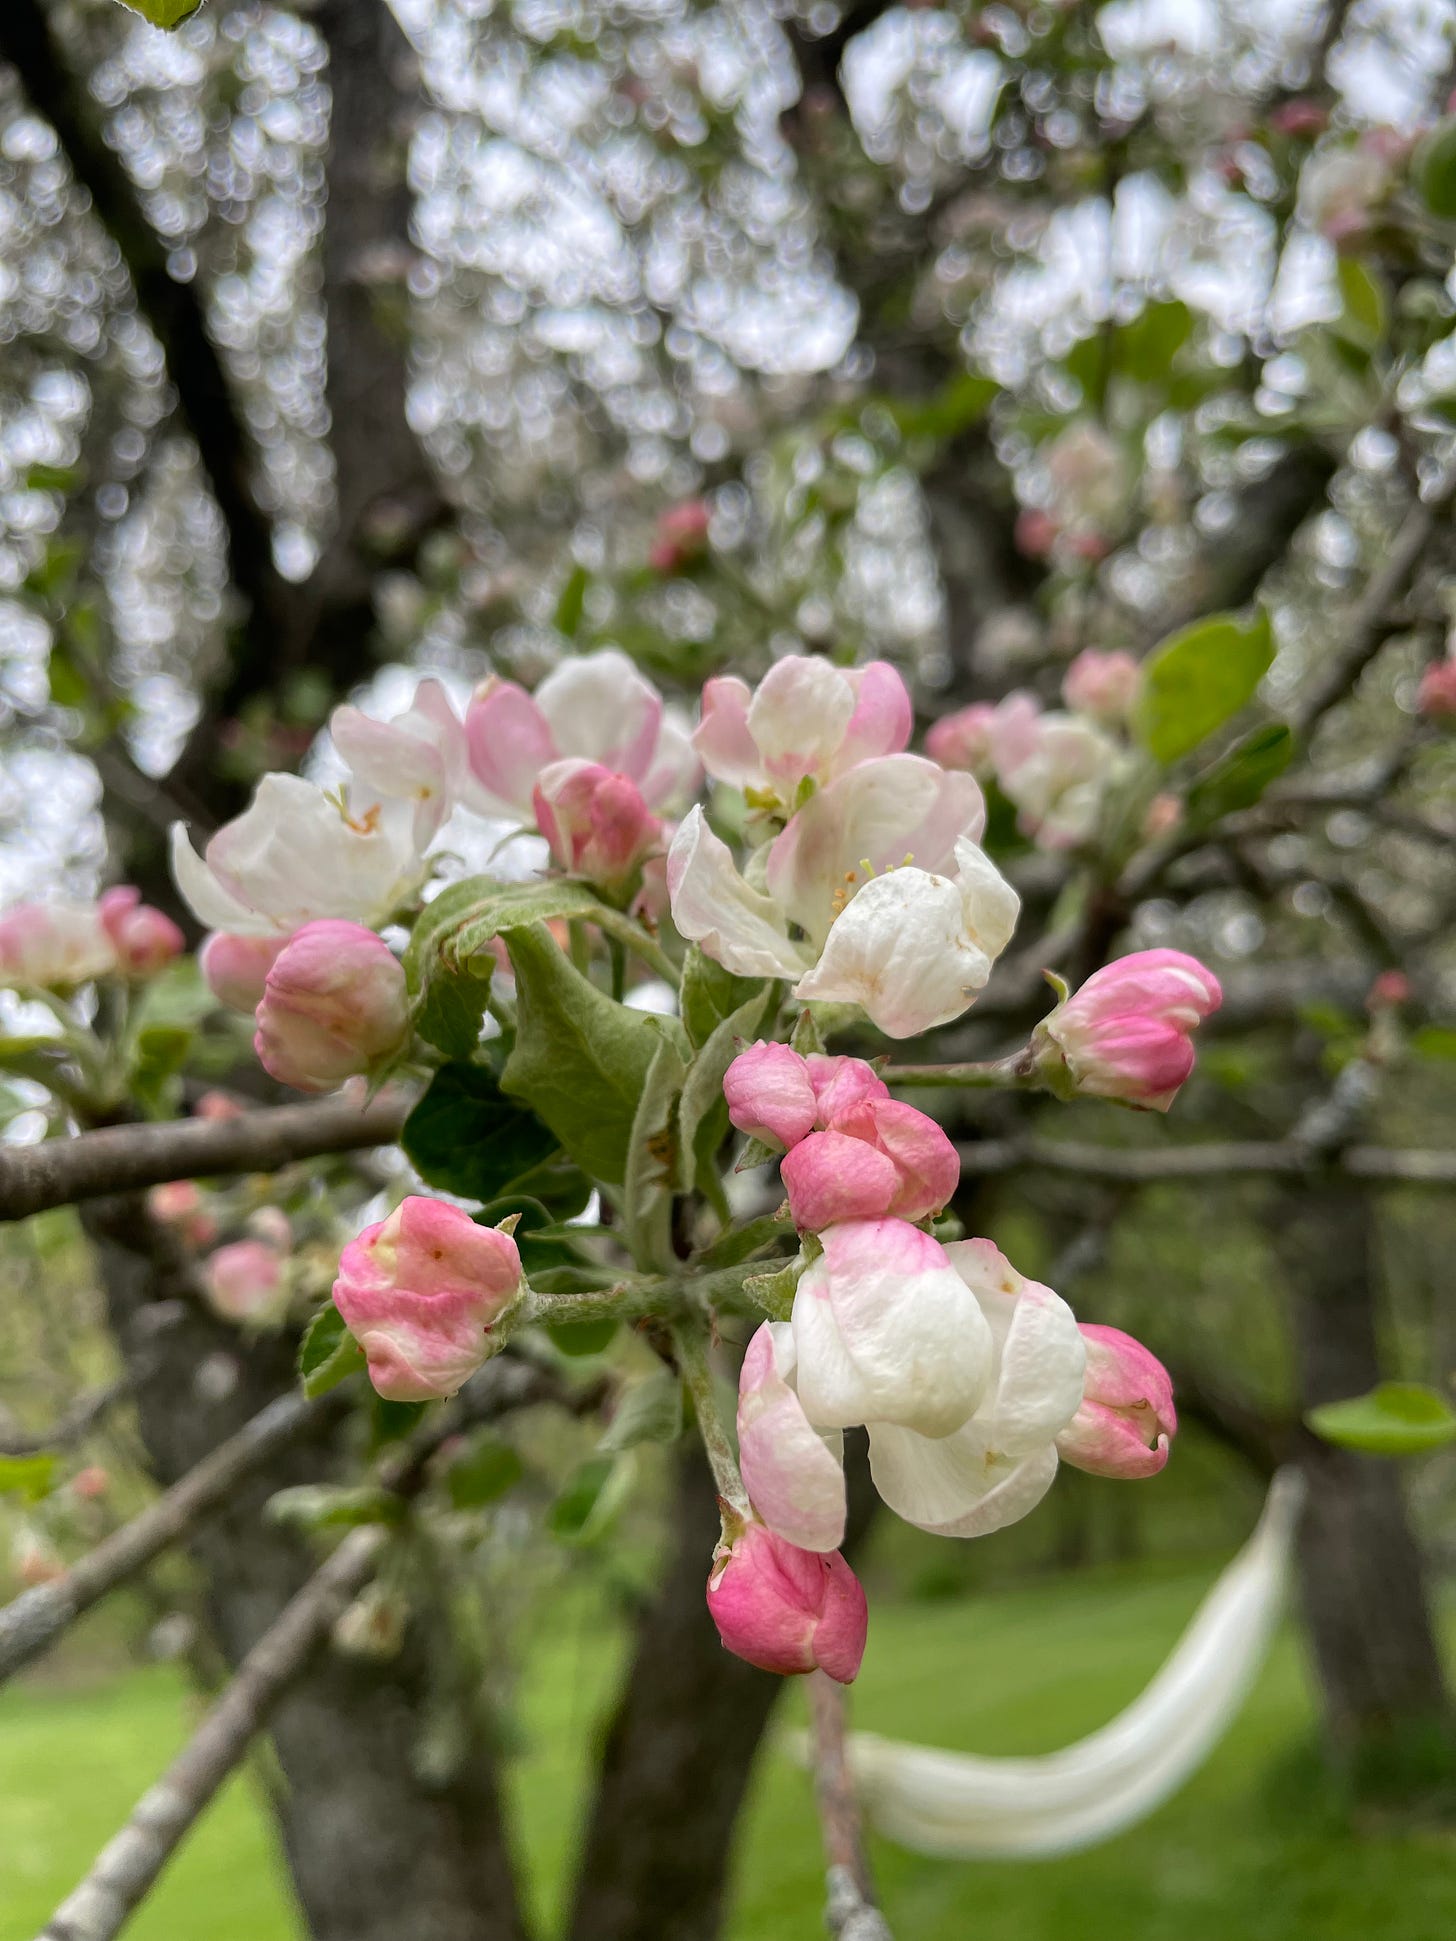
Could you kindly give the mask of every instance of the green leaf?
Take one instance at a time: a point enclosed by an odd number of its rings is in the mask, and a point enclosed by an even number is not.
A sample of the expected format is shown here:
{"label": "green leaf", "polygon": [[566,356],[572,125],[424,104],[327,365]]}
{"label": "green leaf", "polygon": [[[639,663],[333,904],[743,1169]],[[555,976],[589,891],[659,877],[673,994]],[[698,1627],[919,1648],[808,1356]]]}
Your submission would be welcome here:
{"label": "green leaf", "polygon": [[370,1409],[370,1449],[376,1451],[392,1442],[400,1441],[412,1433],[424,1417],[429,1407],[427,1402],[397,1401],[382,1397],[371,1390],[369,1395]]}
{"label": "green leaf", "polygon": [[1445,1060],[1456,1060],[1456,1027],[1430,1025],[1419,1028],[1412,1036],[1411,1041],[1412,1048],[1421,1056]]}
{"label": "green leaf", "polygon": [[794,1237],[794,1228],[785,1208],[781,1208],[772,1213],[759,1216],[723,1233],[708,1247],[694,1257],[693,1266],[705,1271],[733,1266],[748,1260],[757,1252],[782,1239]]}
{"label": "green leaf", "polygon": [[630,1455],[598,1455],[581,1464],[565,1484],[547,1516],[547,1527],[559,1540],[576,1545],[587,1545],[605,1536],[624,1504],[631,1483],[632,1469]]}
{"label": "green leaf", "polygon": [[1160,763],[1169,764],[1190,752],[1250,701],[1275,655],[1268,612],[1261,608],[1248,625],[1229,615],[1212,616],[1196,622],[1167,638],[1145,662],[1134,727],[1139,741]]}
{"label": "green leaf", "polygon": [[1364,1395],[1316,1407],[1305,1416],[1309,1427],[1326,1441],[1369,1454],[1387,1456],[1418,1454],[1456,1442],[1456,1411],[1433,1389],[1414,1383],[1386,1382]]}
{"label": "green leaf", "polygon": [[590,577],[585,566],[576,565],[568,576],[558,600],[554,618],[555,629],[569,639],[576,639],[579,634]]}
{"label": "green leaf", "polygon": [[369,1485],[346,1487],[323,1485],[300,1485],[277,1491],[267,1502],[266,1515],[271,1522],[284,1527],[318,1530],[400,1522],[404,1505],[394,1493]]}
{"label": "green leaf", "polygon": [[593,1321],[561,1322],[548,1323],[546,1331],[553,1344],[563,1354],[574,1359],[583,1359],[603,1353],[610,1344],[619,1324],[610,1318]]}
{"label": "green leaf", "polygon": [[300,1344],[297,1364],[305,1394],[312,1398],[320,1396],[366,1364],[363,1351],[349,1332],[341,1315],[331,1300],[311,1319]]}
{"label": "green leaf", "polygon": [[38,1502],[50,1493],[58,1458],[52,1453],[38,1453],[33,1455],[0,1457],[0,1496],[13,1495],[28,1503]]}
{"label": "green leaf", "polygon": [[659,1042],[645,1079],[631,1127],[623,1185],[624,1222],[629,1248],[640,1267],[666,1271],[671,1265],[671,1197],[680,1184],[675,1110],[685,1075],[685,1064],[676,1045],[664,1035]]}
{"label": "green leaf", "polygon": [[1442,219],[1456,219],[1456,116],[1447,116],[1437,123],[1423,138],[1416,149],[1412,164],[1412,179],[1419,194],[1432,214]]}
{"label": "green leaf", "polygon": [[1368,266],[1353,258],[1341,257],[1337,267],[1337,283],[1342,301],[1341,315],[1330,326],[1338,337],[1368,357],[1384,344],[1389,324],[1389,305],[1382,285]]}
{"label": "green leaf", "polygon": [[684,962],[680,995],[680,1013],[692,1047],[700,1048],[724,1020],[742,1007],[754,993],[766,989],[762,980],[736,976],[705,955],[694,943],[689,948]]}
{"label": "green leaf", "polygon": [[122,0],[122,4],[148,21],[153,26],[168,30],[175,29],[200,10],[203,0]]}
{"label": "green leaf", "polygon": [[664,1367],[625,1387],[618,1401],[610,1423],[597,1445],[602,1453],[618,1453],[646,1442],[673,1442],[681,1433],[683,1421],[682,1391],[680,1381]]}
{"label": "green leaf", "polygon": [[498,1500],[515,1487],[523,1472],[521,1458],[514,1446],[496,1436],[484,1434],[451,1463],[445,1478],[452,1505],[461,1510],[476,1508]]}
{"label": "green leaf", "polygon": [[743,1283],[744,1295],[774,1319],[787,1321],[790,1317],[799,1279],[803,1271],[803,1262],[797,1258],[774,1270],[746,1278]]}
{"label": "green leaf", "polygon": [[462,965],[444,953],[443,945],[480,901],[482,879],[469,879],[446,889],[426,907],[416,922],[403,958],[415,1031],[454,1059],[468,1058],[479,1042],[496,959],[486,954]]}
{"label": "green leaf", "polygon": [[740,1007],[719,1023],[694,1060],[683,1086],[679,1112],[680,1140],[685,1178],[691,1166],[691,1182],[701,1187],[713,1168],[714,1158],[729,1128],[727,1103],[723,1093],[723,1077],[744,1043],[755,1040],[764,1027],[769,1009],[777,1006],[777,985],[759,985]]}
{"label": "green leaf", "polygon": [[1284,724],[1270,723],[1251,731],[1192,784],[1186,801],[1190,820],[1204,825],[1256,803],[1267,789],[1287,768],[1295,752],[1294,736]]}
{"label": "green leaf", "polygon": [[441,1067],[406,1121],[399,1140],[410,1162],[427,1182],[464,1199],[486,1202],[500,1198],[510,1186],[556,1154],[558,1140],[533,1112],[505,1096],[494,1074],[485,1067],[452,1062]]}
{"label": "green leaf", "polygon": [[510,930],[505,934],[517,980],[518,1034],[501,1083],[506,1094],[527,1102],[575,1161],[596,1180],[619,1185],[624,1179],[634,1119],[649,1069],[663,1039],[665,1022],[617,1004],[574,968],[542,923]]}

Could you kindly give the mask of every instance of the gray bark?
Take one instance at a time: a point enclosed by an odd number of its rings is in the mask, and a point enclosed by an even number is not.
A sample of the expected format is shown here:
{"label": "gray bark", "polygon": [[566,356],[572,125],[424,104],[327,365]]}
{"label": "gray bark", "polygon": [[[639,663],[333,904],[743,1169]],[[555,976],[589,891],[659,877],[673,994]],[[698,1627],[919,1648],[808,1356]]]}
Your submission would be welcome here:
{"label": "gray bark", "polygon": [[[404,1648],[384,1663],[327,1653],[272,1713],[271,1738],[285,1783],[276,1803],[279,1829],[309,1934],[325,1941],[518,1941],[524,1936],[493,1761],[480,1733],[469,1734],[452,1771],[433,1777],[421,1768],[420,1723],[450,1674],[450,1639],[440,1611],[418,1594]],[[273,1397],[294,1386],[290,1342],[278,1335],[250,1342],[192,1305],[164,1331],[148,1325],[156,1302],[175,1300],[184,1282],[167,1244],[136,1199],[116,1199],[88,1206],[84,1220],[97,1249],[113,1329],[133,1374],[140,1430],[154,1474],[163,1485],[176,1480]],[[270,1526],[262,1514],[269,1495],[284,1487],[327,1479],[343,1470],[340,1451],[323,1434],[288,1448],[238,1489],[196,1533],[189,1548],[202,1574],[209,1622],[228,1664],[236,1668],[305,1583],[318,1562],[305,1540]]]}

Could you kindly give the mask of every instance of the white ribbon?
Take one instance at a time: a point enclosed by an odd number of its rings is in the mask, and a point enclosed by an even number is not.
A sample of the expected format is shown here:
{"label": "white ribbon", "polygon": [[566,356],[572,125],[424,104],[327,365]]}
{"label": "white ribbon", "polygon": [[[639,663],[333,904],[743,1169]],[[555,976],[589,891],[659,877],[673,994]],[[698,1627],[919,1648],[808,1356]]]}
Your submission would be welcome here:
{"label": "white ribbon", "polygon": [[1173,1651],[1146,1689],[1110,1724],[1066,1749],[1039,1757],[981,1757],[854,1734],[849,1743],[850,1758],[866,1814],[879,1832],[915,1852],[955,1858],[1048,1856],[1089,1847],[1142,1820],[1179,1789],[1203,1762],[1236,1717],[1262,1664],[1281,1614],[1303,1487],[1298,1472],[1285,1470],[1276,1475],[1253,1537],[1218,1578]]}

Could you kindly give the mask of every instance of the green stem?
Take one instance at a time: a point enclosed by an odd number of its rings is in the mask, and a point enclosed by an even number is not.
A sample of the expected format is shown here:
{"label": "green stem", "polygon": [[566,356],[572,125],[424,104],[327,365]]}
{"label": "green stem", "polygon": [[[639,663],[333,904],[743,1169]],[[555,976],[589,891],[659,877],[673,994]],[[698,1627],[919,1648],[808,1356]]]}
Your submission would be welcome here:
{"label": "green stem", "polygon": [[622,944],[675,989],[680,986],[681,976],[679,968],[645,929],[624,913],[603,905],[592,918],[609,938]]}
{"label": "green stem", "polygon": [[887,1085],[905,1088],[941,1086],[974,1089],[1034,1090],[1039,1088],[1040,1078],[1032,1062],[1029,1047],[1002,1059],[949,1064],[886,1065],[879,1073]]}
{"label": "green stem", "polygon": [[610,969],[610,986],[612,999],[620,1003],[624,997],[626,970],[626,953],[624,943],[618,936],[609,935],[608,942]]}
{"label": "green stem", "polygon": [[673,1336],[679,1368],[693,1403],[700,1434],[720,1498],[744,1517],[752,1512],[740,1475],[736,1453],[719,1409],[707,1353],[707,1337],[700,1323],[686,1322],[674,1327]]}

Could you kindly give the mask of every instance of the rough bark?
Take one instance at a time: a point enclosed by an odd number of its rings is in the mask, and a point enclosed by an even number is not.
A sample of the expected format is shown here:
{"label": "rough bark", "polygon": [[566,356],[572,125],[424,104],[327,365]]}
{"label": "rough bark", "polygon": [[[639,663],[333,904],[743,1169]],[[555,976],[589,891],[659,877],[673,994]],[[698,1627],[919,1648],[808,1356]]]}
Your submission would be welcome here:
{"label": "rough bark", "polygon": [[[278,1704],[270,1731],[285,1783],[276,1805],[280,1832],[309,1933],[325,1941],[521,1941],[523,1931],[493,1763],[479,1735],[468,1742],[450,1773],[430,1777],[420,1765],[420,1730],[431,1698],[449,1675],[449,1642],[442,1616],[417,1594],[415,1614],[400,1655],[383,1663],[330,1654]],[[293,1381],[290,1345],[281,1337],[262,1337],[244,1348],[238,1335],[190,1304],[164,1331],[148,1325],[157,1301],[175,1301],[182,1281],[166,1241],[134,1198],[91,1204],[83,1217],[97,1248],[113,1329],[133,1374],[140,1430],[157,1481],[171,1483]],[[287,1450],[239,1489],[196,1535],[190,1549],[203,1577],[208,1618],[229,1665],[237,1666],[307,1580],[317,1560],[306,1541],[272,1527],[262,1515],[269,1495],[284,1487],[328,1478],[340,1453],[323,1435]]]}
{"label": "rough bark", "polygon": [[[679,1460],[667,1559],[658,1588],[640,1623],[633,1660],[604,1744],[600,1775],[578,1875],[568,1941],[713,1941],[720,1933],[736,1823],[758,1747],[784,1682],[725,1653],[707,1613],[703,1593],[719,1521],[713,1483],[700,1449],[687,1447]],[[850,1529],[844,1548],[851,1554],[869,1527],[876,1501],[861,1451],[850,1465]]]}
{"label": "rough bark", "polygon": [[[1451,1707],[1431,1617],[1422,1557],[1408,1521],[1399,1465],[1343,1451],[1308,1436],[1300,1449],[1309,1491],[1298,1551],[1301,1596],[1318,1677],[1327,1735],[1335,1760],[1358,1779],[1409,1734],[1443,1737],[1453,1747]],[[1347,1182],[1333,1181],[1304,1188],[1281,1203],[1273,1234],[1292,1293],[1295,1351],[1302,1409],[1365,1392],[1381,1379],[1376,1322],[1372,1219],[1368,1197]]]}

